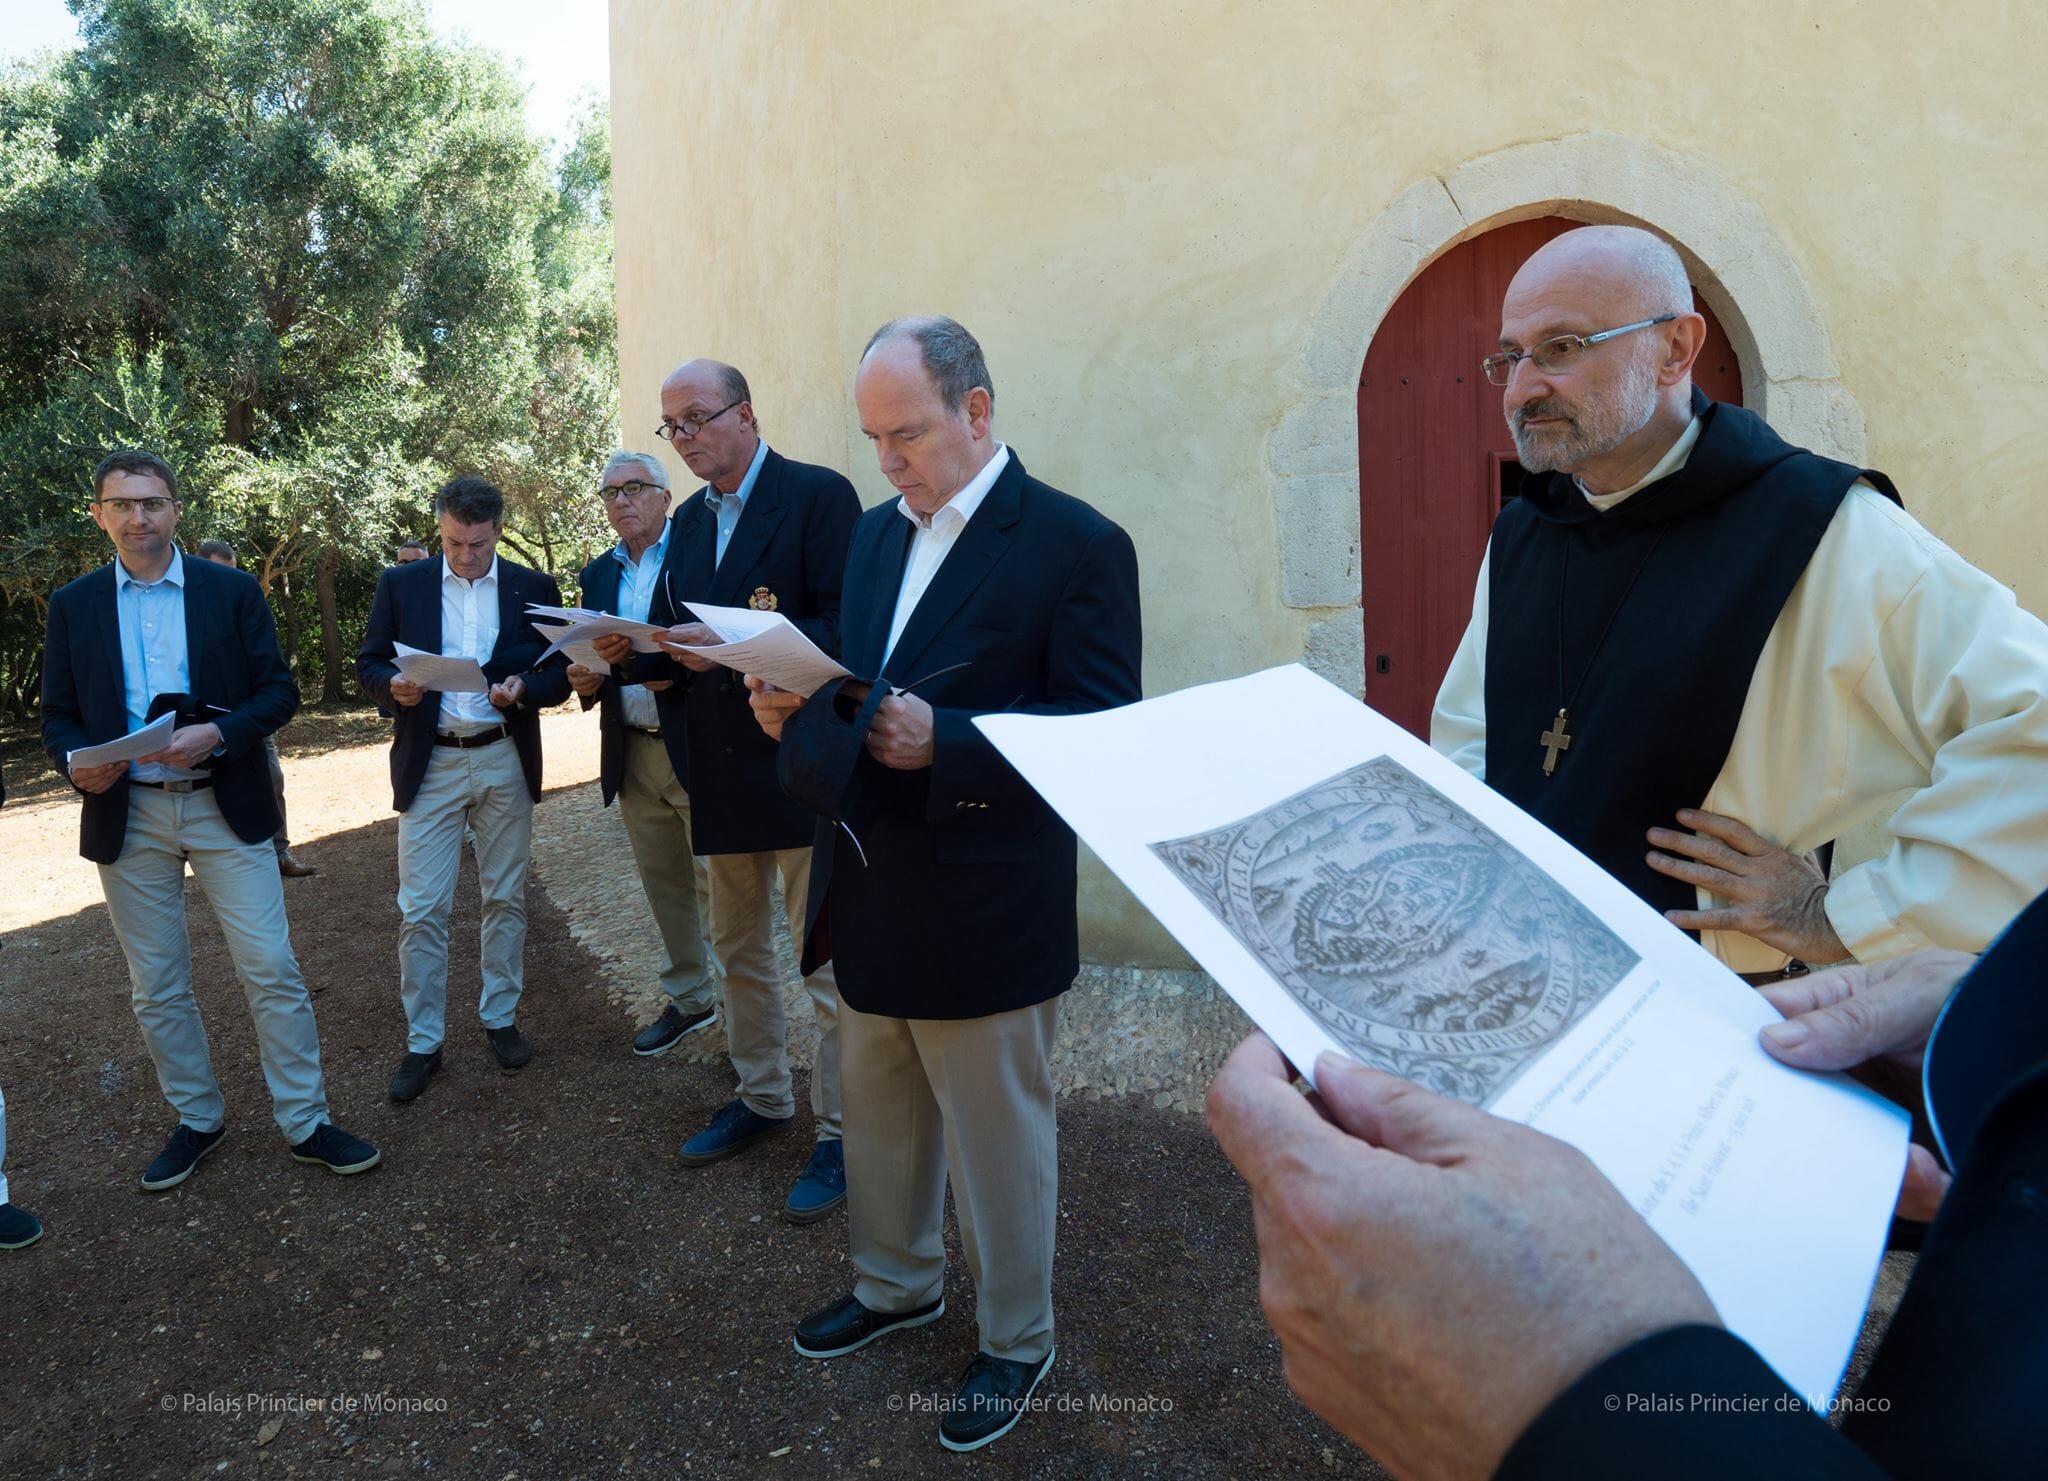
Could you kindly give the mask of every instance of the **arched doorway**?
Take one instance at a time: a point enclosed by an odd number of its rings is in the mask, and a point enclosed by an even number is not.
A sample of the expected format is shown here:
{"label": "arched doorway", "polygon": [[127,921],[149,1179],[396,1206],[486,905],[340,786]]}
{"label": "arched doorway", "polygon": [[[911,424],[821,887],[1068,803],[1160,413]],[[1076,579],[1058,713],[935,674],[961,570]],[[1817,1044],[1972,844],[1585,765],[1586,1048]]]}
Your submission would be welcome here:
{"label": "arched doorway", "polygon": [[[1502,298],[1515,271],[1543,242],[1585,223],[1561,217],[1542,217],[1501,226],[1452,247],[1405,288],[1372,336],[1358,387],[1361,594],[1367,703],[1424,739],[1433,701],[1470,615],[1473,587],[1492,523],[1520,479],[1498,389],[1485,382],[1478,363],[1497,346]],[[1695,306],[1707,319],[1707,339],[1696,370],[1696,382],[1714,399],[1742,404],[1740,369],[1727,337],[1696,291]]]}

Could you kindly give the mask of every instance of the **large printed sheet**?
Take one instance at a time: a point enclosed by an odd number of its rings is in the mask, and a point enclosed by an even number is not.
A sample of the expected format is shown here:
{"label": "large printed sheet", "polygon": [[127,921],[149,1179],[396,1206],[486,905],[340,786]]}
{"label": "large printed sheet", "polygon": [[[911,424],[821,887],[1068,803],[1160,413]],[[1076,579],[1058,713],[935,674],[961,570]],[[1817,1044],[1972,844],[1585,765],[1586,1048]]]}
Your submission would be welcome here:
{"label": "large printed sheet", "polygon": [[1583,1150],[1693,1270],[1726,1321],[1814,1405],[1825,1407],[1841,1378],[1867,1306],[1905,1162],[1907,1114],[1850,1080],[1790,1070],[1763,1053],[1756,1034],[1777,1015],[1753,989],[1558,836],[1356,699],[1295,665],[1090,716],[993,715],[975,723],[1305,1075],[1328,1048],[1557,1136]]}

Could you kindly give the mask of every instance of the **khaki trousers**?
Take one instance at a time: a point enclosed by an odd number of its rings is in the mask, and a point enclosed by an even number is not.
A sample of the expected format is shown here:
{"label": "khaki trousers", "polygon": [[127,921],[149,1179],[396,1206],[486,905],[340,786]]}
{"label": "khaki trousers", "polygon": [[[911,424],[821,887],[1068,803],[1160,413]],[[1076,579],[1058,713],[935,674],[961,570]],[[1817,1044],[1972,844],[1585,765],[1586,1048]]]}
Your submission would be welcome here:
{"label": "khaki trousers", "polygon": [[211,790],[182,793],[131,785],[126,833],[120,858],[98,868],[111,920],[129,965],[132,1008],[157,1072],[160,1088],[182,1123],[205,1133],[223,1126],[227,1109],[211,1067],[208,1043],[192,989],[190,950],[184,906],[184,873],[188,862],[221,927],[250,1009],[276,1124],[289,1142],[303,1141],[329,1118],[313,1006],[289,940],[282,884],[270,843],[246,844],[227,826]]}
{"label": "khaki trousers", "polygon": [[701,1013],[718,1003],[717,961],[705,933],[711,915],[705,862],[691,854],[688,794],[676,779],[663,739],[649,732],[628,729],[618,803],[641,880],[665,953],[660,983],[675,1007],[686,1015]]}
{"label": "khaki trousers", "polygon": [[967,1020],[913,1020],[867,1015],[846,1007],[841,1014],[850,1249],[859,1301],[874,1311],[903,1311],[940,1299],[944,1272],[942,1217],[948,1174],[976,1296],[980,1351],[998,1358],[1036,1363],[1054,1344],[1051,1284],[1056,1215],[1057,1167],[1054,1090],[1048,1064],[1057,1022],[1057,998],[1024,1009]]}
{"label": "khaki trousers", "polygon": [[531,848],[533,806],[515,746],[508,737],[474,749],[435,746],[417,794],[399,820],[398,850],[401,994],[408,1024],[408,1051],[426,1054],[442,1046],[445,1036],[449,919],[456,887],[465,828],[473,832],[481,899],[480,945],[482,985],[478,1014],[486,1029],[512,1025],[523,990],[523,948],[526,931],[525,881]]}
{"label": "khaki trousers", "polygon": [[[791,938],[802,938],[812,850],[798,849],[709,856],[714,944],[725,968],[725,1008],[729,1053],[739,1079],[738,1096],[756,1114],[780,1120],[794,1114],[782,977],[772,936],[774,885],[779,875]],[[809,1089],[817,1141],[842,1138],[839,1011],[835,977],[829,964],[804,980],[820,1038]]]}

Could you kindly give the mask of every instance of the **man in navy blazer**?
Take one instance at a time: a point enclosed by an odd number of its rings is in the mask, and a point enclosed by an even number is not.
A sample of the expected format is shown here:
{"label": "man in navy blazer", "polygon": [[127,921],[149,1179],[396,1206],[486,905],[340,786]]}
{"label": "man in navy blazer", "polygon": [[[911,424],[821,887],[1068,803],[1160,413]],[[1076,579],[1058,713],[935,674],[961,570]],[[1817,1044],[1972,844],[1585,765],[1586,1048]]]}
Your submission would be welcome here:
{"label": "man in navy blazer", "polygon": [[[688,652],[632,659],[623,637],[600,642],[600,654],[640,675],[673,678],[662,728],[689,796],[687,822],[693,853],[706,857],[714,947],[724,970],[727,1042],[738,1080],[734,1097],[678,1149],[685,1166],[708,1166],[796,1123],[781,977],[771,934],[777,880],[793,938],[800,932],[810,883],[812,818],[783,793],[775,772],[775,748],[753,720],[741,675]],[[785,458],[762,440],[745,376],[729,364],[698,358],[675,369],[662,385],[663,432],[704,486],[670,518],[663,582],[672,607],[692,602],[779,612],[827,653],[837,649],[840,586],[849,535],[861,508],[849,480],[835,471]],[[837,992],[830,967],[821,964],[804,979],[819,1039],[809,1088],[814,1130],[810,1155],[780,1209],[794,1223],[814,1223],[844,1204]],[[715,634],[683,609],[669,635],[678,646],[714,644]],[[679,1034],[676,1004],[638,1042]]]}
{"label": "man in navy blazer", "polygon": [[[465,831],[473,833],[482,901],[480,1018],[500,1069],[523,1069],[532,1053],[515,1020],[523,985],[526,869],[530,855],[533,805],[541,795],[542,765],[539,711],[568,696],[565,657],[540,658],[547,645],[526,613],[527,604],[560,605],[555,579],[497,556],[504,496],[487,481],[470,475],[450,481],[436,496],[442,556],[384,570],[356,666],[361,687],[395,717],[391,767],[399,830],[400,986],[408,1023],[408,1046],[388,1091],[393,1101],[411,1101],[444,1063],[448,925]],[[431,654],[476,661],[488,692],[430,691],[402,676],[396,661],[399,644]]]}
{"label": "man in navy blazer", "polygon": [[[886,324],[868,344],[855,385],[861,424],[900,498],[865,513],[854,531],[844,587],[841,661],[858,675],[913,691],[882,699],[833,822],[818,822],[804,965],[832,955],[839,979],[853,1292],[796,1324],[797,1351],[820,1359],[852,1351],[888,1331],[934,1320],[943,1310],[942,1212],[948,1172],[977,1295],[979,1344],[939,1430],[947,1449],[975,1450],[1013,1427],[1054,1358],[1051,1282],[1057,1183],[1054,1095],[1049,1064],[1058,1000],[1078,972],[1076,837],[973,727],[974,715],[1005,710],[1068,715],[1110,708],[1139,699],[1141,630],[1135,549],[1125,531],[1089,506],[1038,481],[993,437],[991,380],[978,342],[952,319],[916,318]],[[752,681],[757,714],[773,733],[799,703]],[[821,707],[842,702],[824,689],[808,703]]]}
{"label": "man in navy blazer", "polygon": [[[116,547],[115,561],[64,586],[50,598],[41,701],[43,741],[55,767],[84,796],[79,851],[98,865],[112,923],[129,965],[132,1006],[178,1126],[140,1181],[146,1192],[177,1186],[224,1136],[225,1109],[193,993],[183,905],[183,876],[188,862],[219,920],[256,1026],[277,1123],[298,1158],[351,1174],[377,1166],[378,1151],[330,1124],[313,1010],[289,938],[282,888],[270,840],[281,824],[263,741],[295,713],[300,696],[278,649],[273,618],[253,578],[203,559],[185,560],[173,538],[182,508],[171,468],[151,453],[124,450],[110,455],[95,469],[92,516]],[[154,754],[102,764],[71,765],[73,752],[123,737],[166,708],[178,715],[171,741]]]}

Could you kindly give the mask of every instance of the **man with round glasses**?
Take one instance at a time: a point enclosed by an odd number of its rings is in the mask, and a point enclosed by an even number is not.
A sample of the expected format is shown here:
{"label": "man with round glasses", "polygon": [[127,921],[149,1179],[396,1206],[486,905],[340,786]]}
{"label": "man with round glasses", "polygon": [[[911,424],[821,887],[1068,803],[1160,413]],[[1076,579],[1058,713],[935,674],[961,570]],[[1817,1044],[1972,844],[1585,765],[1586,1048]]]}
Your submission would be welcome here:
{"label": "man with round glasses", "polygon": [[[689,774],[682,699],[665,657],[657,653],[653,667],[664,676],[632,683],[605,667],[570,666],[567,677],[585,709],[600,708],[601,798],[606,807],[616,800],[665,955],[659,981],[668,1000],[660,1017],[635,1038],[636,1054],[662,1054],[690,1035],[718,1022],[719,983],[707,934],[710,912],[705,868],[691,845],[689,799],[681,779]],[[597,492],[619,544],[592,559],[578,578],[585,607],[668,627],[684,619],[666,565],[671,545],[669,474],[655,455],[621,450],[609,456]]]}
{"label": "man with round glasses", "polygon": [[[1761,979],[1815,963],[1890,958],[1930,946],[1976,951],[2048,882],[2048,839],[2010,799],[2048,792],[2048,628],[1906,514],[1886,477],[1787,445],[1752,411],[1708,401],[1691,383],[1705,328],[1678,252],[1647,230],[1604,225],[1572,230],[1541,247],[1516,274],[1504,300],[1499,352],[1486,360],[1527,477],[1494,527],[1469,626],[1436,700],[1430,739],[1437,748],[1558,831],[1737,970]],[[1913,793],[1887,824],[1887,850],[1831,880],[1817,854],[1902,792]]]}
{"label": "man with round glasses", "polygon": [[[718,1162],[796,1124],[782,981],[771,932],[777,884],[792,935],[801,938],[811,867],[812,816],[785,795],[776,773],[776,749],[754,721],[741,675],[690,654],[633,656],[624,637],[599,641],[600,653],[626,683],[670,679],[675,687],[660,697],[664,737],[687,795],[689,842],[709,873],[712,942],[723,971],[726,1036],[738,1083],[733,1098],[679,1148],[679,1160],[692,1168]],[[676,645],[713,644],[717,637],[682,606],[687,602],[779,612],[828,654],[838,651],[841,580],[860,501],[844,474],[784,457],[763,441],[745,375],[729,364],[698,358],[675,369],[661,386],[662,432],[703,487],[681,503],[669,521],[661,584]],[[823,1219],[846,1202],[839,1082],[839,1002],[833,970],[826,965],[803,980],[820,1039],[811,1079],[812,1151],[779,1211],[787,1221],[805,1224]],[[673,1002],[635,1041],[636,1052],[656,1052],[691,1029],[687,1006]]]}

